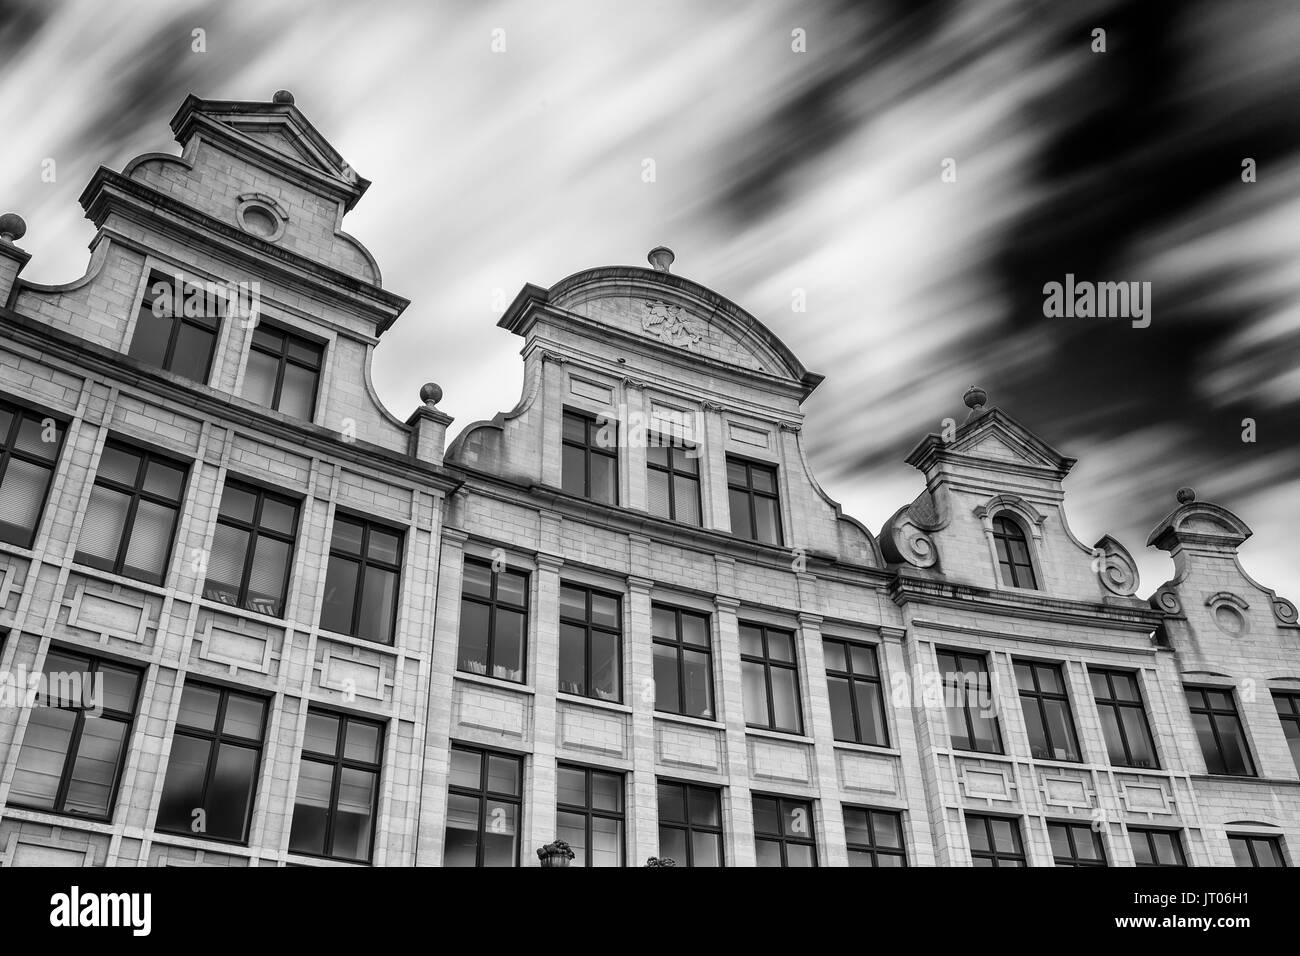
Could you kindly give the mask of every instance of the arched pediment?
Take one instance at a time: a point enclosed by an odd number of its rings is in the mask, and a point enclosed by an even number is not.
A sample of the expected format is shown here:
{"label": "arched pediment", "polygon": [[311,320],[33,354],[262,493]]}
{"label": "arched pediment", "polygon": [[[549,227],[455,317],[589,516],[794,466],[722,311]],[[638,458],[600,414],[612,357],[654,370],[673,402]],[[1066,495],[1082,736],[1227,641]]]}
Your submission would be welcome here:
{"label": "arched pediment", "polygon": [[[805,368],[789,348],[758,319],[734,303],[699,284],[672,274],[644,268],[619,266],[586,270],[565,278],[546,290],[534,290],[528,298],[634,336],[642,337],[705,359],[797,383],[806,397],[823,378]],[[516,331],[526,303],[518,299],[502,320],[502,326]]]}

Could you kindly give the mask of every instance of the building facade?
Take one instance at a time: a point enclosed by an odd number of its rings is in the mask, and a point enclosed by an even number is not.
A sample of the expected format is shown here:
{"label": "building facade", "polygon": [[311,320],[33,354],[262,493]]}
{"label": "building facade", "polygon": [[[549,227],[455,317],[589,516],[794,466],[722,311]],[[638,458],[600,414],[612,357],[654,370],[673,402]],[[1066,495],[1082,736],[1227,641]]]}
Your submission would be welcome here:
{"label": "building facade", "polygon": [[652,250],[650,268],[600,267],[520,292],[499,323],[523,339],[524,393],[512,410],[463,428],[448,447],[440,388],[428,384],[405,420],[382,407],[369,380],[373,350],[408,302],[383,289],[376,261],[341,225],[367,186],[283,92],[266,104],[187,99],[171,123],[182,153],[139,156],[120,173],[100,168],[81,199],[97,230],[85,278],[53,288],[22,281],[21,220],[0,218],[0,865],[538,865],[538,848],[564,840],[580,865],[640,865],[653,856],[684,865],[1289,865],[1300,837],[1300,634],[1294,605],[1244,575],[1235,554],[1251,532],[1234,514],[1184,491],[1147,543],[1172,554],[1176,577],[1142,600],[1133,557],[1109,535],[1088,547],[1069,531],[1062,483],[1074,463],[971,389],[965,419],[921,440],[907,460],[923,474],[924,491],[873,535],[820,489],[804,455],[802,403],[820,382],[756,316],[671,270],[672,252]]}

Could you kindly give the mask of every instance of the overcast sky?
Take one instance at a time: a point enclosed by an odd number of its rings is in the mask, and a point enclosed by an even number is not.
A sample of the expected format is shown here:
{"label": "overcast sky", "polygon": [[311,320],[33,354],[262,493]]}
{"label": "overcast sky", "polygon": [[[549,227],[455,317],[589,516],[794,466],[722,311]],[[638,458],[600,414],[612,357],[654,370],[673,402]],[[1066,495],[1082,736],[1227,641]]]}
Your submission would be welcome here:
{"label": "overcast sky", "polygon": [[[26,279],[54,283],[82,275],[92,230],[75,201],[98,164],[118,169],[139,152],[176,149],[166,123],[188,92],[207,98],[266,100],[281,87],[372,187],[344,225],[376,255],[387,287],[413,303],[377,349],[373,380],[390,409],[405,418],[425,381],[440,382],[456,430],[516,404],[522,382],[517,338],[494,327],[500,308],[526,281],[548,286],[574,271],[605,264],[642,264],[651,246],[675,249],[674,271],[711,287],[756,315],[826,380],[807,404],[804,437],[824,488],[874,531],[923,484],[902,458],[919,437],[964,414],[960,396],[971,383],[1078,463],[1066,485],[1069,522],[1085,544],[1112,532],[1139,560],[1144,597],[1173,574],[1168,556],[1142,546],[1181,484],[1237,512],[1256,532],[1242,554],[1246,571],[1294,601],[1300,591],[1300,276],[1300,5],[1287,2],[922,2],[580,2],[568,0],[331,3],[0,0],[0,205],[28,219]],[[1152,282],[1151,322],[1043,317],[1043,285],[1070,273],[1083,280]],[[1257,182],[1242,182],[1242,159],[1256,160]],[[1092,52],[1092,29],[1106,29],[1106,52]],[[40,182],[44,159],[56,160],[56,182]],[[1242,442],[1242,419],[1255,420],[1256,442]],[[805,290],[807,313],[792,312],[794,290]],[[792,50],[793,30],[806,31],[806,53]],[[205,30],[206,53],[192,51],[194,29]],[[941,181],[944,160],[955,160],[956,182]],[[655,182],[643,182],[643,160],[655,160]]]}

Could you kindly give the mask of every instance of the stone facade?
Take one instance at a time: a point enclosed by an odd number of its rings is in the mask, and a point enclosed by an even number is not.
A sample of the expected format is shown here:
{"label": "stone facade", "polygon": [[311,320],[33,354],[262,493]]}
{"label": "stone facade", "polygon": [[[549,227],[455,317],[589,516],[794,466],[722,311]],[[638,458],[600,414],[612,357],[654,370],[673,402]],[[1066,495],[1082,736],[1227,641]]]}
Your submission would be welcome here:
{"label": "stone facade", "polygon": [[[875,854],[915,865],[1054,864],[1063,822],[1095,835],[1110,865],[1132,865],[1146,829],[1175,834],[1188,864],[1232,864],[1235,837],[1263,838],[1289,861],[1300,836],[1300,775],[1279,709],[1300,700],[1300,634],[1294,606],[1244,575],[1234,555],[1251,532],[1231,512],[1185,495],[1147,543],[1172,553],[1176,577],[1142,600],[1133,557],[1109,535],[1088,547],[1069,531],[1062,483],[1073,463],[972,389],[965,422],[923,439],[906,460],[924,475],[924,491],[874,535],[827,496],[807,467],[800,406],[820,381],[752,314],[670,269],[668,250],[651,253],[653,268],[603,267],[521,291],[499,324],[523,338],[524,394],[513,410],[463,428],[447,450],[440,388],[427,385],[406,421],[384,410],[369,379],[373,349],[408,303],[382,288],[377,264],[340,224],[367,187],[283,93],[268,104],[186,100],[172,123],[183,153],[138,157],[121,174],[100,168],[81,199],[97,230],[85,278],[50,288],[19,280],[27,255],[0,237],[1,399],[56,435],[48,486],[28,540],[0,541],[0,675],[39,673],[52,648],[135,669],[141,678],[105,813],[73,813],[73,793],[90,775],[50,754],[51,730],[28,730],[42,709],[14,701],[0,708],[0,864],[173,865],[437,865],[477,858],[533,865],[534,851],[583,818],[565,781],[594,770],[619,791],[585,816],[627,866],[665,854],[675,817],[663,804],[666,784],[717,795],[718,820],[699,829],[732,867],[777,859],[843,866]],[[190,683],[261,698],[266,713],[243,840],[159,826]],[[174,461],[186,474],[165,570],[158,582],[79,557],[108,440]],[[283,496],[299,509],[282,609],[210,587],[223,496],[231,481]],[[140,357],[151,286],[161,273],[223,294],[205,379]],[[369,827],[374,839],[352,853],[314,852],[294,817],[324,764],[310,711],[383,729],[375,760],[336,759],[322,833]],[[398,540],[392,642],[364,635],[375,611],[367,578],[348,627],[337,626],[342,518]],[[251,360],[262,326],[297,337],[318,360],[312,401],[296,414],[268,407]],[[1249,772],[1213,773],[1184,686],[1224,692],[1247,743]],[[988,673],[973,721],[941,681],[949,659]],[[1112,714],[1149,725],[1152,759],[1116,760]],[[1043,733],[1024,683],[1030,671],[1062,684],[1046,704],[1069,716]],[[1130,678],[1140,699],[1112,705],[1097,697],[1099,673]],[[1014,822],[1015,847],[984,849],[976,835],[985,818]],[[663,621],[702,621],[702,644],[673,646]],[[1210,715],[1213,736],[1234,717]]]}

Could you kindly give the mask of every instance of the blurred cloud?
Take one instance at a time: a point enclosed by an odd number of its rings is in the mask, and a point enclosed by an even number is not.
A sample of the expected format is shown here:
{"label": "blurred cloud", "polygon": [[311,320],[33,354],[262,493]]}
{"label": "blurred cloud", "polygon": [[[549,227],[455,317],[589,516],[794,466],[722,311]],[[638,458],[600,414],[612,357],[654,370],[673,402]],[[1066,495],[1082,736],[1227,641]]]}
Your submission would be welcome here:
{"label": "blurred cloud", "polygon": [[[91,229],[75,201],[98,164],[119,168],[139,152],[175,148],[165,124],[185,95],[263,100],[282,87],[373,187],[344,225],[377,256],[387,286],[413,302],[378,350],[373,380],[390,408],[404,416],[424,381],[439,381],[459,427],[514,405],[521,383],[517,339],[497,329],[494,300],[597,264],[636,263],[659,242],[676,249],[675,269],[749,308],[827,380],[809,402],[805,439],[823,487],[874,530],[921,486],[901,457],[922,435],[962,412],[960,393],[978,381],[995,403],[1081,462],[1067,484],[1072,529],[1084,541],[1114,532],[1138,556],[1146,594],[1172,573],[1167,557],[1141,547],[1183,483],[1239,512],[1256,531],[1242,562],[1262,582],[1295,598],[1300,490],[1300,202],[1300,130],[1293,99],[1300,58],[1300,7],[1278,0],[1251,3],[1249,14],[1213,2],[892,2],[607,4],[589,0],[346,4],[342,2],[0,1],[0,205],[28,218],[29,279],[60,282],[82,273]],[[1069,272],[1086,279],[1153,282],[1153,325],[1042,317],[1042,285]],[[1240,181],[1242,158],[1258,161],[1258,183]],[[1107,29],[1107,53],[1090,51],[1095,26]],[[1256,419],[1258,442],[1241,442],[1242,419]],[[956,160],[957,182],[939,180],[943,159]],[[805,30],[808,53],[791,51],[792,30]],[[57,160],[56,182],[40,181],[45,158]],[[192,52],[192,30],[205,30],[207,53]],[[794,289],[806,293],[808,313],[791,311]],[[643,159],[655,160],[656,181],[642,182]],[[504,30],[506,52],[491,52],[494,29]]]}

